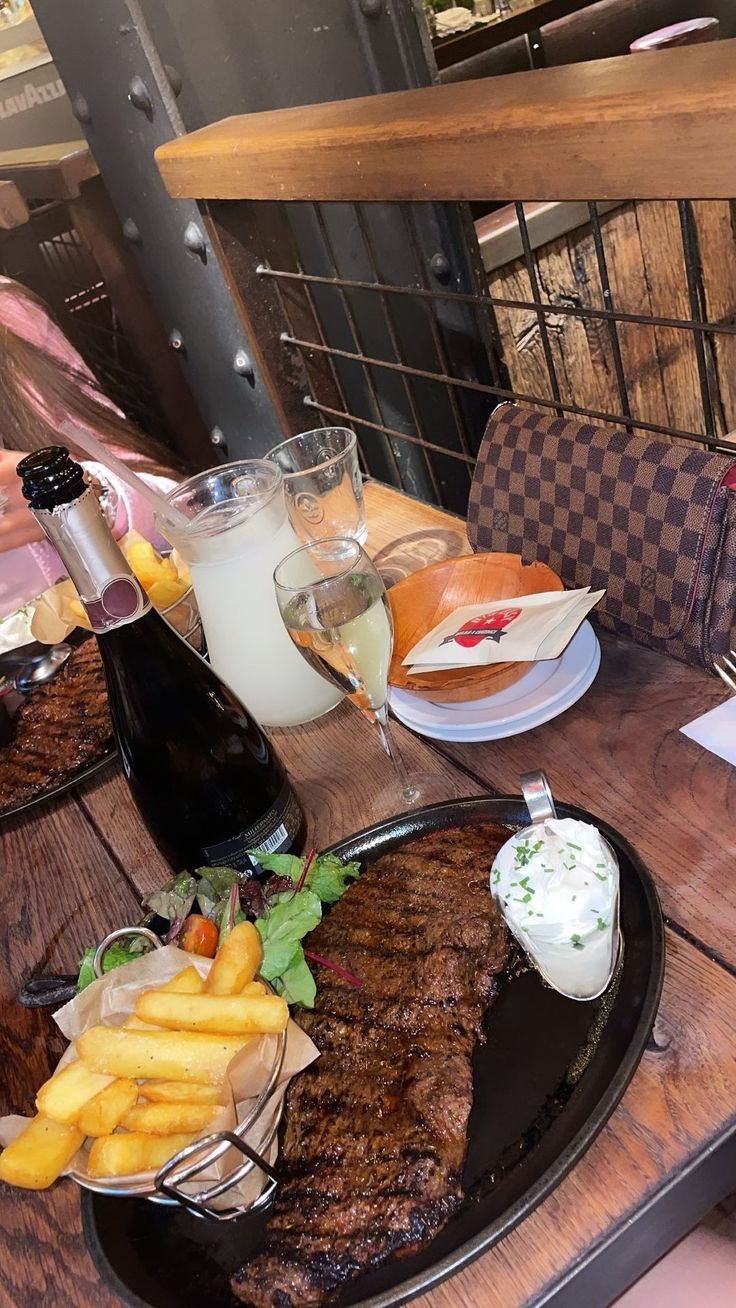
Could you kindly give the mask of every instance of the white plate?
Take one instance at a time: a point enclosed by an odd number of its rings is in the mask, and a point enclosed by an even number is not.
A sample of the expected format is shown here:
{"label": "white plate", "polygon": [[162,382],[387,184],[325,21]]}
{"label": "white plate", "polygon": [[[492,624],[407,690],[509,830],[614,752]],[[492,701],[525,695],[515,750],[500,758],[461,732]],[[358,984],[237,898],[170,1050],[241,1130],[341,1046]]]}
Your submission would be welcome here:
{"label": "white plate", "polygon": [[560,659],[538,663],[516,683],[502,692],[468,704],[440,705],[419,698],[409,692],[391,689],[389,696],[389,706],[397,718],[412,730],[432,738],[446,741],[475,742],[505,738],[527,731],[552,719],[573,705],[590,687],[600,667],[600,647],[590,623],[585,621]]}

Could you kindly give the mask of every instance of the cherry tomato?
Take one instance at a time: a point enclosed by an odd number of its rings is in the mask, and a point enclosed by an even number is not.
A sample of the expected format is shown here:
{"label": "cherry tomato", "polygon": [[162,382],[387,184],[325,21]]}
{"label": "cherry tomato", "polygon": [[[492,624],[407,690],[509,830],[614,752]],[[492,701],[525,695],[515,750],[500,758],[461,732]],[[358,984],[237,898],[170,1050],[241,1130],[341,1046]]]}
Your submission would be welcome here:
{"label": "cherry tomato", "polygon": [[185,920],[178,941],[180,947],[186,951],[200,956],[213,958],[216,953],[219,937],[219,931],[215,924],[204,916],[196,914],[191,914]]}

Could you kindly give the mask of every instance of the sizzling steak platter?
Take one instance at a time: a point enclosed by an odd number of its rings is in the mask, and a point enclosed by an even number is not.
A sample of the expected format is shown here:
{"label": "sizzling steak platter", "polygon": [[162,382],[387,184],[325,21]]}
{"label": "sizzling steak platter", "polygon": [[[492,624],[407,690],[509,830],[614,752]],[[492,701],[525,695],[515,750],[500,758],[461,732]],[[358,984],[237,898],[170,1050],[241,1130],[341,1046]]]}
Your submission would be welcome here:
{"label": "sizzling steak platter", "polygon": [[64,667],[53,680],[29,694],[16,715],[14,740],[0,751],[0,813],[30,800],[94,762],[112,742],[112,731],[103,672],[96,640],[89,640],[76,649]]}
{"label": "sizzling steak platter", "polygon": [[242,1301],[256,1308],[286,1308],[321,1304],[362,1273],[393,1257],[414,1253],[436,1235],[460,1205],[472,1090],[472,1054],[508,952],[507,930],[488,890],[489,867],[509,831],[493,824],[432,834],[384,856],[366,870],[309,938],[309,949],[360,979],[360,987],[339,972],[319,966],[316,1008],[299,1019],[322,1053],[319,1059],[290,1083],[285,1134],[279,1166],[280,1183],[264,1250],[233,1275],[233,1289]]}

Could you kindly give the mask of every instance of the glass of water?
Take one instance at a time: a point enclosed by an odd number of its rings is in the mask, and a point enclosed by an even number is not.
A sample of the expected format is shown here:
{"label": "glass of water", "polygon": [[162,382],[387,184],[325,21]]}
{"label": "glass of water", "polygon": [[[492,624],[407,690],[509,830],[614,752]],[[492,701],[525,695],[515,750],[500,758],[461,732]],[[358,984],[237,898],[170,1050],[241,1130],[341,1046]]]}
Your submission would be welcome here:
{"label": "glass of water", "polygon": [[304,542],[327,537],[351,537],[363,544],[367,535],[362,479],[358,459],[356,434],[349,429],[325,427],[299,434],[271,449],[265,457],[276,463],[281,470],[288,513],[297,536]]}
{"label": "glass of water", "polygon": [[291,639],[310,666],[347,697],[375,728],[394,770],[394,783],[378,796],[377,806],[381,814],[414,808],[451,798],[452,783],[438,775],[413,772],[409,775],[392,737],[388,715],[388,675],[393,643],[392,617],[382,578],[358,542],[351,538],[318,540],[289,554],[275,569],[274,581],[280,613]]}

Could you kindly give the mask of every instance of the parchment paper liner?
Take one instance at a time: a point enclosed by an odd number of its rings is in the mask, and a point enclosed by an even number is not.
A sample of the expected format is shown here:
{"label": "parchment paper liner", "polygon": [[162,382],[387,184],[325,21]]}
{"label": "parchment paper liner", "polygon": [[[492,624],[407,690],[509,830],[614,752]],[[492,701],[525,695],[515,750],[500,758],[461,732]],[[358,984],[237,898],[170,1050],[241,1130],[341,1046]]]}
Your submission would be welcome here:
{"label": "parchment paper liner", "polygon": [[[57,1066],[61,1067],[76,1057],[75,1040],[89,1028],[97,1024],[119,1025],[134,1012],[135,1000],[142,991],[165,983],[191,964],[205,977],[213,961],[186,953],[173,944],[155,950],[111,972],[93,983],[53,1016],[64,1036],[72,1042]],[[230,1063],[225,1084],[222,1109],[200,1137],[222,1130],[232,1130],[249,1115],[272,1069],[279,1041],[276,1036],[261,1036],[251,1039]],[[266,1102],[244,1138],[258,1153],[280,1115],[289,1079],[318,1057],[318,1049],[295,1022],[288,1021],[285,1055],[274,1093]],[[140,1173],[130,1177],[90,1178],[87,1168],[89,1145],[85,1142],[64,1173],[82,1185],[104,1193],[158,1195],[154,1185],[155,1173]],[[213,1208],[249,1207],[260,1194],[268,1180],[256,1166],[240,1183],[211,1202]],[[214,1162],[181,1188],[194,1195],[244,1162],[241,1152],[230,1147]],[[28,1123],[24,1116],[8,1116],[0,1119],[0,1145],[8,1145]],[[278,1138],[276,1134],[263,1157],[273,1166],[278,1153]]]}

